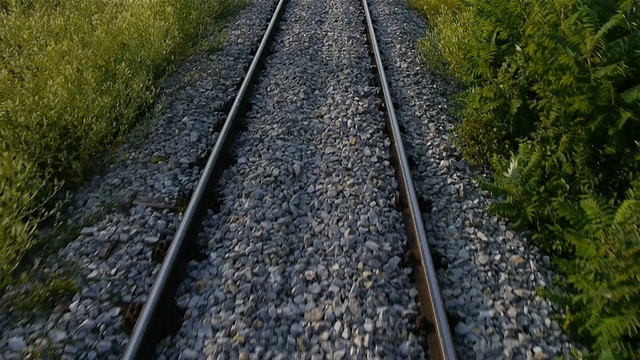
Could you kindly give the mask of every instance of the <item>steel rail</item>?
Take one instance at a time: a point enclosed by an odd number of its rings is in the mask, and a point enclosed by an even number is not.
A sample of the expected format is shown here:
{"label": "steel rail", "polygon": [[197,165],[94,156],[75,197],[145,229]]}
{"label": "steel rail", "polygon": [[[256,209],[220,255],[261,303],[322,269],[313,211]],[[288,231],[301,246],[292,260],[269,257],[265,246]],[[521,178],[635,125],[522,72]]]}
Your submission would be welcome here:
{"label": "steel rail", "polygon": [[155,351],[155,345],[159,341],[160,313],[163,302],[174,298],[179,280],[178,273],[184,272],[186,265],[186,251],[190,242],[194,242],[202,223],[203,217],[207,207],[206,200],[210,194],[212,185],[223,170],[220,159],[231,143],[235,128],[237,118],[243,115],[246,110],[246,102],[257,77],[258,69],[266,57],[266,50],[274,36],[274,31],[282,14],[282,10],[287,0],[279,0],[277,6],[236,97],[194,192],[191,197],[183,218],[165,257],[161,268],[143,308],[136,322],[123,356],[124,360],[145,359],[152,358]]}
{"label": "steel rail", "polygon": [[366,0],[362,0],[366,21],[367,35],[377,70],[377,79],[383,94],[383,103],[386,109],[386,118],[392,144],[392,152],[397,162],[399,182],[404,200],[407,206],[407,228],[412,239],[412,249],[414,253],[420,260],[419,270],[416,275],[421,306],[422,314],[433,326],[433,330],[427,334],[427,340],[432,359],[442,359],[453,360],[457,358],[441,295],[437,281],[435,268],[430,253],[417,197],[403,143],[392,99],[390,88],[387,81],[368,5]]}

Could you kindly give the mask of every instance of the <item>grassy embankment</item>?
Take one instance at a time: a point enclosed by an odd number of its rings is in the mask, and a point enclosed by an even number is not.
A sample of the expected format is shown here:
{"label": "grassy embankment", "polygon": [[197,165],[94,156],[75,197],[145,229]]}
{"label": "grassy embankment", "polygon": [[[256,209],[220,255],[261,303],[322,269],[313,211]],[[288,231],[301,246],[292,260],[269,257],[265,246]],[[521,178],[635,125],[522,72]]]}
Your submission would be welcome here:
{"label": "grassy embankment", "polygon": [[587,345],[601,358],[640,358],[640,149],[640,5],[637,0],[557,0],[553,1],[511,0],[409,0],[410,4],[426,17],[430,30],[419,46],[424,57],[431,67],[444,74],[466,89],[457,99],[457,115],[461,121],[456,130],[461,152],[470,161],[491,166],[495,173],[492,183],[484,185],[503,200],[489,209],[511,220],[518,226],[535,230],[533,243],[552,256],[563,279],[556,281],[562,292],[546,294],[566,311],[563,328]]}
{"label": "grassy embankment", "polygon": [[50,199],[62,186],[77,183],[93,171],[97,159],[130,128],[142,110],[152,102],[159,82],[172,66],[210,32],[213,21],[229,14],[239,6],[240,0],[0,0],[0,289],[15,281],[15,273],[26,253],[39,246],[38,225],[55,211],[58,204]]}

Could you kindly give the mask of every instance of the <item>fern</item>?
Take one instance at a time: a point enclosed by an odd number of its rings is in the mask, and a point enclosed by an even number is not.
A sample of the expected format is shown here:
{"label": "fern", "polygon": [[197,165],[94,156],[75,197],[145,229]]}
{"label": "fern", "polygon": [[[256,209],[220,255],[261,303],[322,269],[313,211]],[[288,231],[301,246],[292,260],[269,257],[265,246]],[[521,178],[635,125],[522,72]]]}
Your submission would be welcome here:
{"label": "fern", "polygon": [[[590,345],[604,357],[638,357],[639,273],[638,217],[640,206],[632,183],[640,177],[640,150],[637,142],[640,137],[640,11],[637,0],[558,0],[550,2],[474,0],[460,3],[446,16],[446,7],[438,7],[439,15],[452,21],[447,25],[433,23],[439,50],[456,48],[455,52],[442,52],[441,63],[448,67],[443,73],[456,74],[456,81],[470,86],[457,100],[458,116],[462,121],[456,128],[458,143],[464,156],[474,163],[490,164],[495,171],[491,182],[483,185],[501,200],[490,206],[490,211],[508,218],[518,226],[536,230],[532,240],[542,250],[554,255],[566,280],[563,292],[552,296],[567,308],[566,329]],[[470,36],[462,41],[457,36],[446,36],[457,26],[463,27]],[[466,23],[455,23],[464,17]],[[434,4],[438,0],[424,0]]]}
{"label": "fern", "polygon": [[631,358],[640,356],[640,283],[640,232],[638,225],[640,218],[640,197],[637,192],[640,188],[640,180],[637,180],[634,188],[628,192],[627,199],[617,208],[608,201],[594,194],[587,195],[581,202],[581,216],[583,226],[565,231],[566,239],[575,247],[575,259],[571,261],[560,261],[560,267],[568,276],[565,291],[573,296],[565,299],[565,304],[571,308],[572,314],[564,324],[567,329],[576,328],[580,334],[590,339],[597,351],[609,352],[615,356]]}

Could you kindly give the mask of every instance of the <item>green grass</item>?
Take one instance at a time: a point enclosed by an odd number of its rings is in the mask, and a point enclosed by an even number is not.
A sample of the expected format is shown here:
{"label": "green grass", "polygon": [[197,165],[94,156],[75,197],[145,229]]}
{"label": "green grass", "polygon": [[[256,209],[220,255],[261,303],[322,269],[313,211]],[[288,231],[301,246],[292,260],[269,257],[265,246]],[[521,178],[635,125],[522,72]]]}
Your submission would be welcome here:
{"label": "green grass", "polygon": [[408,0],[409,4],[423,16],[425,17],[430,25],[430,31],[425,34],[425,38],[421,39],[418,45],[421,55],[430,68],[446,75],[457,83],[463,83],[467,70],[467,64],[464,51],[468,46],[474,30],[474,14],[464,6],[462,0]]}
{"label": "green grass", "polygon": [[214,21],[230,14],[241,5],[241,0],[0,0],[0,266],[0,289],[10,283],[25,254],[37,244],[38,224],[54,213],[58,204],[51,198],[62,186],[77,183],[93,171],[98,161],[133,124],[154,99],[159,82],[179,59],[196,47],[201,39],[209,34]]}

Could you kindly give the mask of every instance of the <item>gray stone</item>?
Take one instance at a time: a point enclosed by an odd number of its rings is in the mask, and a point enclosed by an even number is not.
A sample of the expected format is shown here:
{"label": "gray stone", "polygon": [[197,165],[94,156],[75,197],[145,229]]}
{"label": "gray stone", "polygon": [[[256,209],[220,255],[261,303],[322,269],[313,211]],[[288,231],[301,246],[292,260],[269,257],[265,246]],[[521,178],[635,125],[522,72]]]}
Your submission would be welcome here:
{"label": "gray stone", "polygon": [[58,343],[62,342],[67,339],[67,334],[65,331],[57,330],[56,331],[55,329],[50,332],[50,338],[54,343]]}
{"label": "gray stone", "polygon": [[369,249],[373,251],[377,251],[379,249],[379,245],[376,243],[370,240],[365,242],[365,246]]}
{"label": "gray stone", "polygon": [[294,324],[291,324],[289,331],[291,335],[291,336],[296,337],[302,334],[304,331],[301,325],[297,323],[292,323]]}
{"label": "gray stone", "polygon": [[21,352],[26,348],[26,344],[23,338],[21,337],[13,337],[8,340],[8,349],[13,352]]}
{"label": "gray stone", "polygon": [[383,270],[387,273],[391,273],[392,271],[399,270],[398,267],[401,260],[402,259],[398,256],[393,256],[386,264]]}
{"label": "gray stone", "polygon": [[465,335],[470,333],[470,328],[466,325],[463,323],[458,323],[455,327],[455,333],[459,334],[460,335]]}
{"label": "gray stone", "polygon": [[99,355],[100,354],[104,354],[108,352],[112,349],[112,344],[108,341],[101,341],[96,345],[96,349]]}
{"label": "gray stone", "polygon": [[91,236],[98,232],[98,229],[94,227],[86,227],[81,230],[81,235],[90,236]]}
{"label": "gray stone", "polygon": [[181,351],[179,358],[179,360],[193,360],[198,358],[198,355],[194,350],[190,349],[185,349]]}
{"label": "gray stone", "polygon": [[65,346],[64,351],[67,354],[76,355],[78,352],[78,348],[75,346],[69,344]]}

